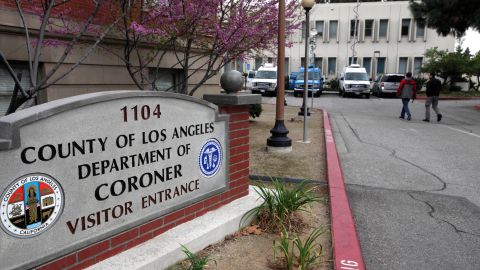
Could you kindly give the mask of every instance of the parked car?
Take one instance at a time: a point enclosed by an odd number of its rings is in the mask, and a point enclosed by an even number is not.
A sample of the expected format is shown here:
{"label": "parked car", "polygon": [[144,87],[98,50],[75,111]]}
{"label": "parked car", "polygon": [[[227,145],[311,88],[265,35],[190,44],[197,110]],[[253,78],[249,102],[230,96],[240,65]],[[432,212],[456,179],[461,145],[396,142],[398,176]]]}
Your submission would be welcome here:
{"label": "parked car", "polygon": [[[319,97],[323,90],[323,79],[321,73],[321,69],[312,65],[308,67],[307,77],[308,76],[307,84],[308,82],[308,94],[311,96],[313,93],[315,97]],[[294,97],[303,96],[305,84],[304,76],[305,72],[303,67],[301,67],[298,72],[294,85]]]}
{"label": "parked car", "polygon": [[373,94],[378,96],[380,97],[386,95],[395,95],[398,87],[402,79],[406,77],[402,74],[384,74],[380,76],[380,78],[374,83],[373,90]]}

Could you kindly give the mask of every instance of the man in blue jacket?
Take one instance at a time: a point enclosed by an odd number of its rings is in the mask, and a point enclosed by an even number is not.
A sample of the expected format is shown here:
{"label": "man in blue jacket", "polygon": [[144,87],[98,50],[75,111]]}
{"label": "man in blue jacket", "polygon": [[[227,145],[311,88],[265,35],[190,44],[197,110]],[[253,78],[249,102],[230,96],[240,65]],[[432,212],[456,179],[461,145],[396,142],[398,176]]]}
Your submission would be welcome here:
{"label": "man in blue jacket", "polygon": [[401,97],[403,105],[400,117],[398,118],[404,119],[405,117],[405,113],[407,116],[407,120],[411,120],[411,113],[408,106],[409,101],[412,100],[412,103],[416,96],[416,83],[412,78],[412,73],[407,71],[405,79],[402,79],[399,86],[397,90],[397,97]]}
{"label": "man in blue jacket", "polygon": [[442,115],[439,110],[438,108],[438,104],[439,96],[442,86],[441,87],[441,82],[437,79],[435,78],[435,74],[433,73],[429,73],[429,79],[426,85],[426,92],[427,98],[425,102],[426,111],[425,114],[425,119],[423,119],[423,121],[428,122],[430,121],[430,106],[433,106],[432,107],[435,112],[437,116],[437,121],[441,121],[442,117]]}

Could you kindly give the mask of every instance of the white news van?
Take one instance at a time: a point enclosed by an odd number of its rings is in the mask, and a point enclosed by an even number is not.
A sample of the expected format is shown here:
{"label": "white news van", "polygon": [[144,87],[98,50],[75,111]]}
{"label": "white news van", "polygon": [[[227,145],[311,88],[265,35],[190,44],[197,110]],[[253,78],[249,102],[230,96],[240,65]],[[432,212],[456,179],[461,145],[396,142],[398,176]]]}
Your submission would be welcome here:
{"label": "white news van", "polygon": [[345,97],[348,95],[362,95],[369,99],[370,95],[370,83],[368,75],[365,68],[361,67],[357,64],[353,64],[344,68],[341,74],[340,83],[340,90],[339,94],[343,97]]}
{"label": "white news van", "polygon": [[277,67],[270,63],[268,63],[258,69],[252,81],[252,86],[251,91],[253,94],[258,93],[264,94],[269,93],[276,94],[275,90],[277,83]]}

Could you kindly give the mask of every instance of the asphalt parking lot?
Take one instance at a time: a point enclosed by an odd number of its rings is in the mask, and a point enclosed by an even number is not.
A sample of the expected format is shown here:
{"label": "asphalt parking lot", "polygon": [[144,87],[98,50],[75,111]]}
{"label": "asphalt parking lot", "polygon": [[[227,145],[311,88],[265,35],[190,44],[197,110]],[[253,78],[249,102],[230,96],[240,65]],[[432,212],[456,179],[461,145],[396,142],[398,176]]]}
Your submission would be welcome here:
{"label": "asphalt parking lot", "polygon": [[[441,101],[439,107],[444,117],[441,122],[422,123],[425,109],[423,101],[415,101],[411,106],[413,121],[399,120],[401,101],[394,98],[342,98],[331,93],[314,99],[314,107],[325,109],[329,112],[349,198],[361,244],[366,269],[479,269],[480,261],[480,196],[479,168],[480,160],[480,111],[474,109],[479,100]],[[287,105],[300,106],[303,99],[287,96]],[[275,97],[263,97],[266,103],[274,102]]]}

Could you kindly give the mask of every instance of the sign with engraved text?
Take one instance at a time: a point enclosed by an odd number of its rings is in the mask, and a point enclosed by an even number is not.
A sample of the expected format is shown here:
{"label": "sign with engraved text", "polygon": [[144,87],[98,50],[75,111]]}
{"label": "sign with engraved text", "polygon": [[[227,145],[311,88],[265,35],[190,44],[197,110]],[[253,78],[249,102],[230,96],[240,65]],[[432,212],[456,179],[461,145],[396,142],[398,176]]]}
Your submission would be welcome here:
{"label": "sign with engraved text", "polygon": [[228,151],[226,137],[228,133],[228,116],[218,114],[216,106],[202,100],[187,96],[165,93],[138,91],[117,91],[113,92],[89,94],[50,102],[0,118],[0,259],[3,269],[32,267],[105,238],[224,191],[227,187],[228,179],[227,169]]}

